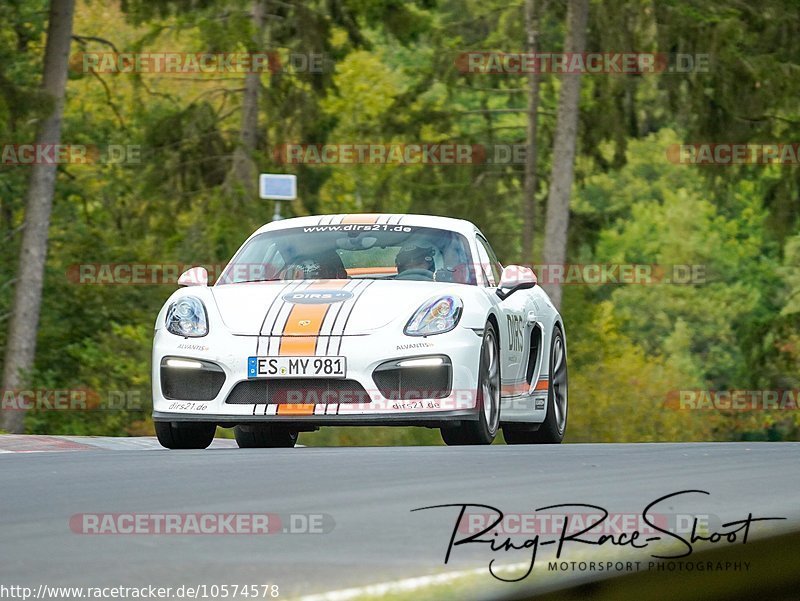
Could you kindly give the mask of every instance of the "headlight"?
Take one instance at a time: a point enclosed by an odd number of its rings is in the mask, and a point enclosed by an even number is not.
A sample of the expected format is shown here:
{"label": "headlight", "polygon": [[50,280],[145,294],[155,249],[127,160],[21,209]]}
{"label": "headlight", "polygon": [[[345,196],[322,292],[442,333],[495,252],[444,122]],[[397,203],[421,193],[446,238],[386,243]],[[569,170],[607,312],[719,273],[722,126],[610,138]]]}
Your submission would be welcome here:
{"label": "headlight", "polygon": [[202,301],[195,297],[188,296],[180,299],[171,304],[167,312],[166,319],[166,327],[168,331],[176,335],[186,337],[200,337],[205,336],[208,332],[208,325],[207,314]]}
{"label": "headlight", "polygon": [[443,296],[427,302],[420,306],[406,325],[404,331],[405,335],[416,336],[428,336],[447,332],[455,328],[461,316],[463,305],[459,298],[451,296]]}

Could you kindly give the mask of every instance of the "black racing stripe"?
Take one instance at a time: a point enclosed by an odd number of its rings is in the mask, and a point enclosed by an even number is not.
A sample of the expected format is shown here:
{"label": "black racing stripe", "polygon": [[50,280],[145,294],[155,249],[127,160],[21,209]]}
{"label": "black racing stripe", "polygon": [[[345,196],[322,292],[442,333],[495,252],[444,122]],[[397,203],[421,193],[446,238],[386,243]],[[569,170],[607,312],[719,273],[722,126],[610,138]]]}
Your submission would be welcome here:
{"label": "black racing stripe", "polygon": [[264,315],[261,326],[258,331],[256,350],[255,355],[258,356],[260,345],[260,340],[262,331],[268,316],[278,298],[279,298],[283,295],[290,284],[286,283],[283,287],[279,292],[273,299]]}
{"label": "black racing stripe", "polygon": [[339,318],[346,316],[348,304],[349,302],[351,307],[356,301],[362,290],[364,288],[369,284],[368,280],[359,280],[351,291],[354,295],[352,299],[340,305],[335,319],[331,329],[331,334],[328,340],[328,348],[326,348],[326,353],[330,354],[331,346],[335,343],[334,336],[340,336],[343,329],[340,328],[341,332],[337,333],[337,324],[340,323]]}
{"label": "black racing stripe", "polygon": [[[316,335],[316,340],[314,344],[314,355],[319,355],[321,348],[322,344],[322,340],[321,331],[327,317],[331,310],[333,304],[329,304],[325,310],[325,312],[320,322],[320,327],[318,332]],[[335,304],[341,304],[340,302]]]}
{"label": "black racing stripe", "polygon": [[[317,344],[315,348],[315,354],[320,355],[322,350],[323,338],[325,345],[325,350],[324,354],[327,355],[337,319],[345,302],[335,303],[336,307],[330,307],[326,314],[320,327]],[[353,292],[358,286],[361,280],[349,280],[341,290]],[[330,314],[333,318],[330,322],[330,330],[325,334],[322,329],[325,324],[325,320]]]}
{"label": "black racing stripe", "polygon": [[[284,309],[287,309],[286,317],[282,324],[280,331],[276,333],[273,325],[273,329],[270,333],[270,340],[269,347],[271,356],[280,354],[280,346],[285,328],[288,323],[289,316],[290,316],[294,307],[293,303],[288,303],[284,302],[284,304],[276,317],[276,321],[280,323],[280,316]],[[309,288],[319,280],[303,280],[290,292],[301,292],[309,289]],[[272,348],[273,344],[278,347],[273,351]]]}
{"label": "black racing stripe", "polygon": [[372,284],[374,283],[374,280],[370,280],[365,287],[361,289],[353,304],[351,305],[350,310],[346,318],[343,326],[341,335],[339,337],[337,352],[338,356],[341,352],[341,348],[344,337],[346,330],[347,325],[357,303],[363,295],[364,291]]}
{"label": "black racing stripe", "polygon": [[[332,339],[336,336],[336,326],[343,308],[346,304],[348,302],[338,303],[337,312],[331,326],[331,330],[326,342],[326,355],[330,354],[330,347]],[[358,280],[356,284],[351,291],[354,295],[353,303],[355,303],[356,298],[359,288],[363,288],[362,284],[366,284],[367,280]]]}
{"label": "black racing stripe", "polygon": [[[261,337],[262,337],[263,328],[270,312],[278,299],[281,298],[286,291],[292,284],[288,283],[287,282],[273,299],[264,315],[261,326],[258,331],[256,347],[255,356],[259,355]],[[252,415],[256,415],[257,404],[254,404]]]}
{"label": "black racing stripe", "polygon": [[267,347],[267,354],[269,355],[273,339],[273,333],[282,311],[286,305],[286,302],[282,300],[282,297],[285,293],[298,291],[306,281],[301,281],[290,284],[289,289],[285,291],[282,291],[281,298],[281,304],[276,313],[271,327],[267,333],[268,340]]}
{"label": "black racing stripe", "polygon": [[[288,292],[292,292],[296,290],[299,284],[295,282],[289,284],[282,290],[280,294],[273,299],[273,305],[279,298],[282,300],[282,296]],[[277,311],[271,327],[267,332],[267,337],[273,331],[277,321],[278,317],[280,314],[280,310],[285,302],[283,300],[281,306]],[[260,329],[260,334],[264,332],[263,325],[261,331]],[[265,314],[265,322],[267,317]],[[271,311],[272,306],[271,304],[270,309]]]}

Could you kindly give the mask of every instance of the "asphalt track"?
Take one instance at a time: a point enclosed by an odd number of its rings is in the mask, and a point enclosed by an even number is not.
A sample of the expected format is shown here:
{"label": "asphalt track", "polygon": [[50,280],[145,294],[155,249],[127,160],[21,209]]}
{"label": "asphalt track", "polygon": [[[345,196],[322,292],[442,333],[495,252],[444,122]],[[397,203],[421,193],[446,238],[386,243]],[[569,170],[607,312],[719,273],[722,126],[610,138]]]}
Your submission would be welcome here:
{"label": "asphalt track", "polygon": [[[229,441],[216,441],[208,451],[161,451],[152,439],[98,439],[2,436],[0,440],[0,476],[3,511],[0,515],[0,585],[169,586],[208,584],[278,584],[282,599],[449,571],[477,569],[475,578],[497,594],[505,586],[488,575],[487,564],[494,556],[483,543],[455,547],[448,565],[442,564],[459,508],[410,511],[423,506],[468,503],[489,505],[510,513],[532,513],[535,508],[562,503],[588,503],[615,513],[639,515],[650,502],[670,493],[691,489],[709,491],[678,496],[657,506],[660,515],[702,514],[713,524],[753,517],[784,517],[789,519],[752,524],[750,537],[800,529],[800,443],[578,444],[555,446],[427,447],[380,448],[360,447],[239,450]],[[268,535],[236,534],[84,534],[75,531],[75,515],[90,513],[277,513],[288,526],[291,514],[320,515],[325,533],[280,532]],[[613,551],[607,547],[573,544],[565,557],[599,560]],[[529,552],[497,553],[497,565],[528,564]],[[535,586],[546,566],[540,560],[526,582]],[[647,560],[650,550],[636,550],[639,559]],[[304,530],[303,518],[295,518],[295,530]]]}

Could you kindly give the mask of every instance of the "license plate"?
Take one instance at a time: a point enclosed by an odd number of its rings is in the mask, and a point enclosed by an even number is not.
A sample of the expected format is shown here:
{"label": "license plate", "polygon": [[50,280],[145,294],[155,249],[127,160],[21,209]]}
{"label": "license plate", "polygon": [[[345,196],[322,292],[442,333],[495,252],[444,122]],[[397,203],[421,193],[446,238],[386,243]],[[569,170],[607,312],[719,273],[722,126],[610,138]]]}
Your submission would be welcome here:
{"label": "license plate", "polygon": [[342,356],[306,356],[302,357],[280,356],[276,357],[270,356],[250,356],[248,360],[248,378],[346,378],[346,358]]}

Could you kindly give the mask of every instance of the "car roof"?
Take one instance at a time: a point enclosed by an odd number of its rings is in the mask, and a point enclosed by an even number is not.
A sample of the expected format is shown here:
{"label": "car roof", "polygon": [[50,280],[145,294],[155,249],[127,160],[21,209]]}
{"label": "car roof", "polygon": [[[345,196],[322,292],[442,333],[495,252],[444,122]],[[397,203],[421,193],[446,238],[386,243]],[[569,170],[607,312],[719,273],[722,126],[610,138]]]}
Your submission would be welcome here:
{"label": "car roof", "polygon": [[475,225],[466,220],[448,217],[427,215],[409,214],[372,213],[368,214],[334,214],[297,217],[274,221],[264,225],[253,234],[295,227],[302,227],[332,225],[366,224],[406,225],[408,226],[437,228],[453,231],[469,236],[473,235],[479,231]]}

